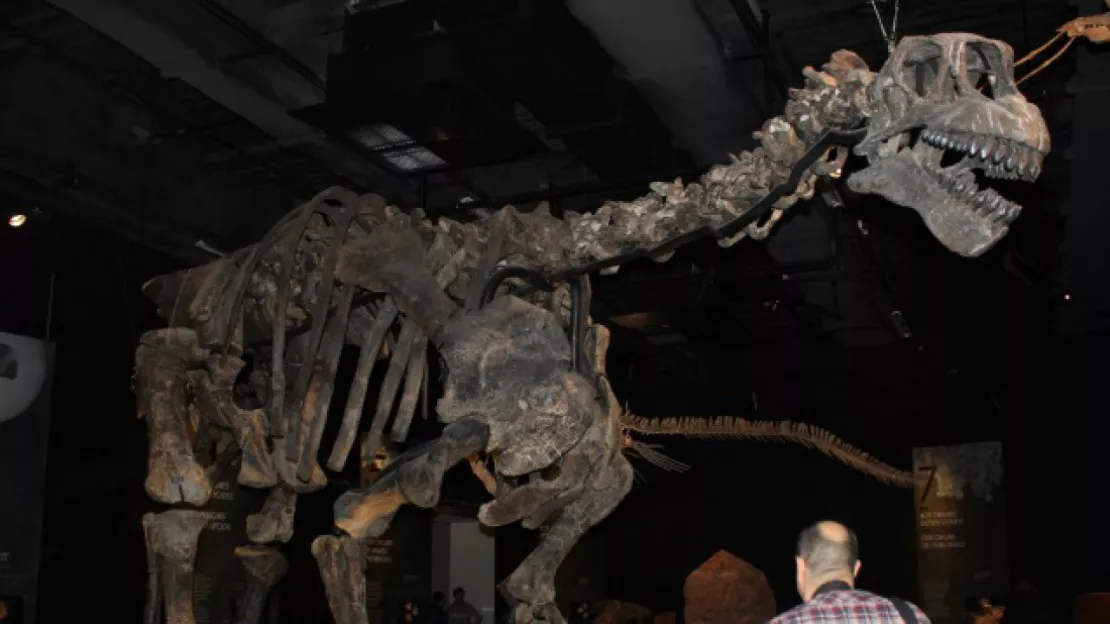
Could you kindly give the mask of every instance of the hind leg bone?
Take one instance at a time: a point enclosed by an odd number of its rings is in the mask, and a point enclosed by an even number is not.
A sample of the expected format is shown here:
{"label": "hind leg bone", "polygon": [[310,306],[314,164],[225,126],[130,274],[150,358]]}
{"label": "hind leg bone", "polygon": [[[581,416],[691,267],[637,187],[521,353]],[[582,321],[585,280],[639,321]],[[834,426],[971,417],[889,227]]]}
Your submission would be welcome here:
{"label": "hind leg bone", "polygon": [[537,620],[552,624],[566,624],[555,604],[555,577],[559,566],[576,543],[588,530],[608,516],[628,493],[633,482],[633,471],[626,459],[619,452],[597,470],[582,495],[557,512],[544,531],[539,545],[499,587],[502,594],[510,604],[516,604],[516,624],[527,624]]}

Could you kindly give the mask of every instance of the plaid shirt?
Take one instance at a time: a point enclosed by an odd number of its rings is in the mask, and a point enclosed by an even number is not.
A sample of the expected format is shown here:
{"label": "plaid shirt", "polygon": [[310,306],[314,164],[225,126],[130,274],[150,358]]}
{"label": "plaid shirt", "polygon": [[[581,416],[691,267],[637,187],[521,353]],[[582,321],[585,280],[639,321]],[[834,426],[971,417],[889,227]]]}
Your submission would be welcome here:
{"label": "plaid shirt", "polygon": [[[831,590],[822,588],[811,600],[770,620],[767,624],[903,624],[903,620],[892,602],[880,596],[861,590],[836,588]],[[915,605],[908,603],[916,616],[919,624],[931,624],[926,615]]]}

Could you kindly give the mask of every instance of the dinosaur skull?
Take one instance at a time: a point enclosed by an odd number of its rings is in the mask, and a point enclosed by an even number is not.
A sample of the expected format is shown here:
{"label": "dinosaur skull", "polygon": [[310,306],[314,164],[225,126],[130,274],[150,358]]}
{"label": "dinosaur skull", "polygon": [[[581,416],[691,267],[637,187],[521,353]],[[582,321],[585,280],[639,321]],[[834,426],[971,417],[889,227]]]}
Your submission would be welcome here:
{"label": "dinosaur skull", "polygon": [[1043,159],[1050,149],[1049,134],[1037,107],[1027,101],[1018,90],[1013,75],[1013,51],[1007,44],[969,34],[956,33],[904,38],[873,81],[870,96],[873,111],[865,139],[855,149],[868,159],[869,165],[848,179],[849,188],[856,192],[876,194],[919,213],[932,233],[951,251],[972,258],[985,252],[1006,234],[1022,208],[985,185],[988,179],[1033,181],[1040,175]]}

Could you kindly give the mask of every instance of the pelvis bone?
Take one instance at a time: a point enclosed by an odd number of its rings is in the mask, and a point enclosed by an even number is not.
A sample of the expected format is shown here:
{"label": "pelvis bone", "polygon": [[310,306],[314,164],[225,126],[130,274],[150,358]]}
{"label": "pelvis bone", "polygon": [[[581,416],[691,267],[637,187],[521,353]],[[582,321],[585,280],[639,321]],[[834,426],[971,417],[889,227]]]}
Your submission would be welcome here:
{"label": "pelvis bone", "polygon": [[244,364],[242,359],[234,355],[221,355],[213,354],[207,358],[208,370],[190,370],[187,375],[196,397],[197,402],[206,418],[231,432],[242,454],[242,458],[237,482],[244,486],[262,489],[274,486],[277,482],[277,473],[273,459],[267,447],[268,424],[262,409],[244,410],[235,405],[232,394],[235,381]]}

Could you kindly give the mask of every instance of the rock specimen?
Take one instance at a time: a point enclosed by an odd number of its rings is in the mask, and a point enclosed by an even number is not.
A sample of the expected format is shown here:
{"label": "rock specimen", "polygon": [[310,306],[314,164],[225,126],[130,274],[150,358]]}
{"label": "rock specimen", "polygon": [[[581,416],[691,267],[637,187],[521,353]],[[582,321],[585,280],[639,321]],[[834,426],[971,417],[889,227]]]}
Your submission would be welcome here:
{"label": "rock specimen", "polygon": [[649,609],[637,604],[612,600],[602,600],[592,610],[597,614],[593,620],[594,624],[626,624],[630,621],[645,622],[651,618],[651,613]]}
{"label": "rock specimen", "polygon": [[761,624],[773,618],[777,611],[774,597],[763,572],[741,559],[723,550],[713,555],[687,577],[684,587],[684,615],[686,624]]}

